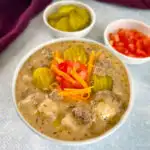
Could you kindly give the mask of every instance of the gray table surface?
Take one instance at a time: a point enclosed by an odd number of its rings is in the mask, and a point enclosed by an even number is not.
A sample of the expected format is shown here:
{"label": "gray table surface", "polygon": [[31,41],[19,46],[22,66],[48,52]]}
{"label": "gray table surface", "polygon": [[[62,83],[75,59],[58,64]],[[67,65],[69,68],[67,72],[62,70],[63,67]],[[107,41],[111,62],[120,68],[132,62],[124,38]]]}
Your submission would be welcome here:
{"label": "gray table surface", "polygon": [[[12,101],[11,88],[12,79],[15,68],[19,61],[30,49],[34,47],[38,44],[45,42],[53,38],[44,24],[42,18],[42,13],[35,18],[34,18],[24,32],[18,37],[16,41],[7,48],[7,50],[0,55],[0,150],[66,150],[78,150],[78,149],[95,150],[150,150],[150,63],[145,64],[136,66],[128,66],[131,72],[134,83],[135,91],[135,101],[134,106],[126,122],[113,134],[107,138],[97,143],[89,145],[79,146],[74,147],[70,146],[59,145],[46,140],[40,137],[31,131],[20,119],[17,114]],[[91,0],[81,0],[93,7],[96,13],[97,17],[97,21],[95,26],[91,33],[87,37],[98,41],[103,42],[103,32],[107,24],[113,20],[123,18],[131,18],[141,20],[150,25],[150,10],[145,11],[143,10],[123,8],[123,7],[112,5],[95,2]]]}

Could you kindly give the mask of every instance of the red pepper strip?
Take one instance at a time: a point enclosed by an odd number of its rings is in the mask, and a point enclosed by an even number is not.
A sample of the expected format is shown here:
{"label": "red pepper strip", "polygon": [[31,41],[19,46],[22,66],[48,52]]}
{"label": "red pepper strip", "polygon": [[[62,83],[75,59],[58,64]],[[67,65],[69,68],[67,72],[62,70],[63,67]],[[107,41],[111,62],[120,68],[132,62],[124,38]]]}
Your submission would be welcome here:
{"label": "red pepper strip", "polygon": [[68,81],[73,84],[77,83],[76,82],[73,78],[66,73],[65,73],[59,69],[58,70],[57,66],[53,65],[51,67],[52,71],[53,71],[58,75],[62,77],[67,81]]}

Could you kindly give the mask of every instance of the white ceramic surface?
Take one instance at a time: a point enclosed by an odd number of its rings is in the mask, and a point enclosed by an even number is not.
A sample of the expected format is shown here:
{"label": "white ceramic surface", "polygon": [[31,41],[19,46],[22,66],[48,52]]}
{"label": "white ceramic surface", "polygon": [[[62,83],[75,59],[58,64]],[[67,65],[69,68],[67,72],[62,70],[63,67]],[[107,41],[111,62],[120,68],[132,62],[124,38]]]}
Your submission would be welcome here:
{"label": "white ceramic surface", "polygon": [[150,57],[142,58],[137,58],[129,57],[123,54],[122,54],[116,50],[110,45],[109,40],[109,35],[110,33],[114,33],[118,31],[120,28],[131,29],[135,29],[149,36],[150,36],[150,26],[147,25],[140,21],[131,19],[122,19],[114,21],[109,24],[108,25],[105,30],[104,33],[104,38],[105,44],[109,47],[111,51],[120,57],[120,59],[124,61],[125,63],[130,64],[140,64],[150,61]]}
{"label": "white ceramic surface", "polygon": [[[44,12],[43,15],[44,24],[48,27],[51,32],[53,36],[58,37],[83,37],[85,36],[90,32],[94,25],[96,20],[96,16],[95,13],[92,8],[88,5],[84,3],[78,1],[66,0],[65,1],[61,1],[55,2],[51,4],[48,6],[47,7]],[[91,16],[91,21],[90,25],[83,29],[79,31],[71,32],[67,32],[58,30],[54,28],[50,25],[49,24],[47,20],[49,14],[50,14],[56,11],[59,7],[63,5],[67,5],[68,4],[72,4],[77,6],[86,8],[89,12]]]}
{"label": "white ceramic surface", "polygon": [[86,144],[90,144],[94,142],[98,142],[114,132],[115,131],[124,123],[128,116],[131,110],[133,104],[134,96],[135,93],[134,93],[132,81],[131,76],[125,64],[124,66],[127,72],[129,80],[130,86],[130,98],[128,107],[126,111],[119,122],[111,129],[106,132],[102,135],[98,137],[87,140],[81,141],[66,141],[54,139],[47,136],[43,134],[42,134],[32,127],[24,118],[19,111],[17,107],[15,93],[16,81],[18,74],[18,73],[22,66],[25,62],[30,56],[41,48],[46,45],[63,41],[70,41],[74,40],[79,41],[90,42],[98,44],[104,47],[106,47],[100,43],[97,42],[93,40],[81,38],[59,38],[61,39],[52,40],[43,44],[40,45],[34,48],[22,58],[17,67],[14,73],[14,75],[12,85],[12,91],[13,101],[15,105],[17,111],[22,120],[36,133],[40,135],[41,137],[45,137],[47,139],[51,140],[53,142],[57,142],[59,144],[82,145]]}
{"label": "white ceramic surface", "polygon": [[[42,13],[41,13],[31,20],[27,28],[22,33],[4,52],[0,54],[0,150],[150,150],[150,62],[145,63],[140,65],[127,65],[127,66],[131,73],[134,87],[135,97],[135,102],[131,112],[128,118],[124,124],[114,133],[100,142],[98,142],[88,145],[76,146],[66,145],[60,145],[57,143],[46,140],[42,138],[30,130],[20,118],[17,114],[12,99],[12,80],[14,73],[15,69],[22,57],[28,53],[32,48],[38,45],[48,41],[54,37],[49,33],[49,30],[43,22],[42,17]],[[97,18],[95,26],[90,34],[89,33],[87,37],[103,43],[103,34],[104,30],[108,24],[114,20],[117,20],[123,18],[131,18],[142,21],[150,25],[150,10],[135,9],[121,6],[117,5],[113,5],[106,3],[99,2],[95,0],[80,0],[86,3],[93,8],[96,14]]]}

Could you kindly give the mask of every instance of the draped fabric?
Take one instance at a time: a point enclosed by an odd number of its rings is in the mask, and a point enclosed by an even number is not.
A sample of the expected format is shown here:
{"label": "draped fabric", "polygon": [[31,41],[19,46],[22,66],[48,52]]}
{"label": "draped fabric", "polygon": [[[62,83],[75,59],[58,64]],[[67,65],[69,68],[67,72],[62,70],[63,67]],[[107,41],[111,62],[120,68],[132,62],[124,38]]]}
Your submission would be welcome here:
{"label": "draped fabric", "polygon": [[[15,40],[18,35],[26,28],[29,22],[32,18],[46,7],[52,0],[0,0],[0,52],[6,48],[11,42]],[[136,7],[144,9],[146,9],[150,8],[150,0],[97,0],[99,1],[113,3],[119,4],[127,6]]]}
{"label": "draped fabric", "polygon": [[49,4],[52,0],[0,0],[0,52],[9,44],[26,28],[30,20],[37,14],[45,8],[45,6]]}

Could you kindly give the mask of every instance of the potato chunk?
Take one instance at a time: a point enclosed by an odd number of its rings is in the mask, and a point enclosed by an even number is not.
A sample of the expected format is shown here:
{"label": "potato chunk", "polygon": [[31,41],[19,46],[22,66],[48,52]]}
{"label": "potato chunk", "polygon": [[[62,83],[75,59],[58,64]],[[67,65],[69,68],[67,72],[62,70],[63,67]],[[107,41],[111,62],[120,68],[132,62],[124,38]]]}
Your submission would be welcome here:
{"label": "potato chunk", "polygon": [[111,117],[115,116],[116,113],[115,108],[114,108],[106,103],[102,102],[100,102],[95,109],[95,112],[99,119],[105,120],[108,119],[113,118]]}
{"label": "potato chunk", "polygon": [[80,127],[76,122],[72,115],[73,114],[68,114],[62,119],[61,123],[62,125],[74,131],[80,130],[79,129]]}
{"label": "potato chunk", "polygon": [[28,96],[24,99],[19,102],[18,106],[22,112],[24,112],[26,114],[32,115],[36,113],[37,111],[36,105],[41,101],[42,98],[43,100],[44,96],[45,95],[38,93],[34,93]]}
{"label": "potato chunk", "polygon": [[120,109],[121,103],[120,97],[113,92],[112,91],[104,90],[106,91],[101,91],[97,92],[95,97],[94,100],[99,102],[99,100],[101,100],[105,102],[107,104],[112,108],[115,108],[116,113],[120,113]]}
{"label": "potato chunk", "polygon": [[55,120],[58,114],[59,110],[59,109],[56,103],[50,99],[48,98],[46,99],[39,105],[38,110],[39,112],[44,113],[44,115],[49,117],[52,118],[54,119],[52,120]]}

